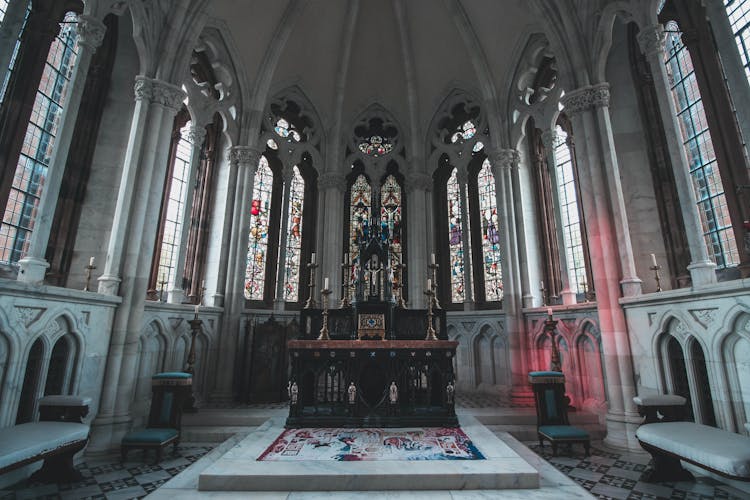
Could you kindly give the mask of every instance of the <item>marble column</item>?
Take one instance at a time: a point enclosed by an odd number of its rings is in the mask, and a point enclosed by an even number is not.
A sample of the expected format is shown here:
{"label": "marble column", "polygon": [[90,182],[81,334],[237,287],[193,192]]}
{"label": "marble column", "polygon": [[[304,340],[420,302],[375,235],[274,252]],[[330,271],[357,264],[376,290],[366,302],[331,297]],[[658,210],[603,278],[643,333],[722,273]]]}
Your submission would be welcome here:
{"label": "marble column", "polygon": [[557,241],[558,255],[560,263],[561,284],[562,288],[560,292],[563,305],[571,305],[576,303],[576,291],[570,289],[570,268],[567,257],[567,250],[564,239],[564,227],[562,219],[562,214],[559,189],[559,180],[557,177],[557,166],[555,154],[555,149],[560,139],[557,134],[556,130],[545,130],[542,134],[542,140],[546,154],[546,160],[551,186],[551,193],[554,207],[555,229],[555,236]]}
{"label": "marble column", "polygon": [[[276,288],[275,293],[274,308],[279,311],[283,311],[285,307],[284,291],[285,285],[285,273],[287,254],[287,237],[289,229],[289,208],[291,193],[291,186],[294,172],[292,166],[284,166],[282,171],[283,187],[283,198],[282,203],[278,258],[276,278]],[[301,282],[299,288],[301,292],[303,284]],[[306,265],[300,262],[300,266]]]}
{"label": "marble column", "polygon": [[250,205],[252,201],[255,175],[262,152],[257,148],[250,146],[233,146],[229,153],[230,162],[237,165],[237,181],[235,189],[231,234],[229,234],[226,283],[224,295],[224,313],[221,324],[221,335],[219,341],[219,350],[217,359],[221,361],[222,369],[217,372],[214,388],[209,398],[212,402],[227,403],[234,400],[234,385],[238,338],[242,322],[242,316],[245,306],[244,285],[247,262],[247,253],[250,224]]}
{"label": "marble column", "polygon": [[[461,237],[463,256],[464,299],[464,310],[472,310],[474,305],[473,270],[471,248],[471,236],[468,213],[469,209],[468,174],[466,167],[458,167],[456,173],[457,180],[459,187],[461,210]],[[450,287],[450,282],[444,285]],[[452,296],[449,292],[448,297]]]}
{"label": "marble column", "polygon": [[[343,277],[341,265],[343,260],[344,244],[344,209],[345,205],[344,196],[346,189],[346,180],[343,174],[336,172],[323,172],[318,178],[319,206],[317,216],[318,220],[316,244],[318,261],[321,266],[316,274],[317,281],[321,283],[322,277],[329,277],[332,292],[329,303],[330,307],[336,307],[342,296],[342,287]],[[318,296],[316,300],[320,300]]]}
{"label": "marble column", "polygon": [[[406,229],[406,239],[408,251],[408,259],[406,271],[408,278],[408,285],[409,307],[418,309],[425,308],[427,304],[425,299],[426,277],[432,277],[428,267],[430,250],[428,230],[429,226],[427,215],[432,213],[432,206],[428,204],[428,193],[432,187],[432,179],[428,174],[421,172],[414,172],[407,174],[405,181],[407,222]],[[440,283],[440,272],[435,285],[438,291],[443,287],[450,287],[450,283]]]}
{"label": "marble column", "polygon": [[104,39],[106,28],[102,22],[95,18],[85,15],[79,15],[77,27],[79,51],[69,84],[69,91],[60,120],[41,199],[38,206],[28,252],[19,262],[18,280],[25,282],[42,282],[50,264],[46,261],[45,256],[65,169],[87,75],[93,55]]}
{"label": "marble column", "polygon": [[160,213],[159,209],[166,175],[173,120],[185,97],[184,92],[178,87],[169,83],[138,75],[135,84],[136,105],[131,124],[130,138],[123,167],[105,268],[105,276],[100,277],[99,292],[115,295],[118,291],[123,300],[115,313],[98,416],[93,423],[89,448],[92,452],[105,451],[116,445],[130,426],[130,404],[137,374],[139,339],[143,326],[144,298],[148,283]]}
{"label": "marble column", "polygon": [[664,50],[665,36],[662,25],[657,24],[642,29],[637,36],[638,42],[647,59],[652,75],[660,112],[664,126],[668,152],[672,166],[691,258],[691,262],[688,267],[691,277],[693,287],[707,286],[716,282],[715,263],[710,259],[703,235],[703,229],[698,212],[695,190],[690,172],[688,159],[682,143],[682,133],[678,122],[670,84],[665,65],[665,55]]}
{"label": "marble column", "polygon": [[609,99],[609,85],[603,83],[574,90],[564,96],[562,102],[576,132],[580,188],[591,258],[591,265],[597,297],[597,309],[599,318],[608,395],[607,430],[606,442],[613,446],[631,449],[640,449],[634,434],[640,420],[632,399],[635,395],[634,371],[625,316],[619,302],[620,297],[628,293],[628,286],[635,286],[623,264],[623,243],[630,241],[618,239],[618,231],[628,231],[621,226],[624,213],[619,206],[622,201],[619,183],[613,184],[612,177],[619,177],[613,153],[608,107]]}
{"label": "marble column", "polygon": [[189,167],[189,174],[183,200],[183,218],[181,226],[179,244],[177,248],[177,256],[172,281],[168,286],[168,302],[178,304],[187,301],[187,297],[183,288],[183,284],[188,246],[187,242],[190,232],[193,200],[197,175],[200,166],[204,140],[206,136],[206,128],[202,126],[191,125],[188,135],[188,139],[192,146]]}
{"label": "marble column", "polygon": [[502,305],[505,316],[505,332],[508,339],[510,354],[510,365],[512,381],[511,398],[514,404],[524,406],[533,405],[533,398],[527,382],[528,371],[525,324],[522,311],[522,296],[518,247],[518,236],[515,223],[516,217],[515,210],[513,182],[514,171],[518,169],[519,153],[514,149],[497,149],[488,151],[495,183],[496,202],[500,224],[498,230],[501,236],[501,247],[503,278],[503,300]]}

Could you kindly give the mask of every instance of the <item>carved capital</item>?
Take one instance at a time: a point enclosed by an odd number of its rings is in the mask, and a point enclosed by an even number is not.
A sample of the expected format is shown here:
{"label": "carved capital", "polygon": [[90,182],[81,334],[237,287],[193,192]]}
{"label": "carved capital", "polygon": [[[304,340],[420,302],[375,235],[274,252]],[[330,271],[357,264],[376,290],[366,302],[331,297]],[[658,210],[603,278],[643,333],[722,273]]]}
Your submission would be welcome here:
{"label": "carved capital", "polygon": [[410,192],[417,190],[431,191],[433,184],[433,179],[429,174],[422,172],[409,172],[405,178],[405,189]]}
{"label": "carved capital", "polygon": [[551,130],[546,130],[542,132],[541,137],[542,142],[546,150],[550,151],[555,148],[558,142],[559,137],[556,130],[550,129]]}
{"label": "carved capital", "polygon": [[340,192],[344,192],[346,188],[346,181],[345,176],[339,173],[335,172],[323,172],[318,178],[318,187],[321,191],[325,191],[330,189],[334,189]]}
{"label": "carved capital", "polygon": [[494,174],[496,174],[499,169],[506,170],[517,168],[520,161],[520,155],[516,149],[495,149],[489,153],[490,160]]}
{"label": "carved capital", "polygon": [[661,65],[661,60],[663,56],[665,44],[666,35],[661,24],[655,24],[641,29],[636,38],[642,52],[649,57],[657,57]]}
{"label": "carved capital", "polygon": [[76,27],[79,45],[86,47],[94,51],[102,44],[106,31],[106,26],[98,19],[88,15],[82,14],[78,16],[78,21]]}
{"label": "carved capital", "polygon": [[152,99],[152,103],[160,105],[176,112],[179,110],[186,96],[185,92],[180,88],[172,84],[159,80],[152,80],[152,90],[153,94]]}
{"label": "carved capital", "polygon": [[152,80],[142,75],[137,75],[135,79],[134,89],[135,101],[141,101],[141,100],[150,102],[152,100],[153,92]]}
{"label": "carved capital", "polygon": [[580,88],[572,91],[562,97],[561,102],[565,109],[566,113],[570,116],[599,107],[608,107],[610,95],[608,83],[605,82]]}
{"label": "carved capital", "polygon": [[254,168],[258,165],[262,152],[256,148],[248,146],[234,146],[229,149],[228,157],[229,161],[236,164],[241,167],[250,167]]}
{"label": "carved capital", "polygon": [[194,125],[189,128],[187,135],[187,138],[192,144],[200,146],[203,142],[206,136],[206,131],[205,127],[197,126]]}

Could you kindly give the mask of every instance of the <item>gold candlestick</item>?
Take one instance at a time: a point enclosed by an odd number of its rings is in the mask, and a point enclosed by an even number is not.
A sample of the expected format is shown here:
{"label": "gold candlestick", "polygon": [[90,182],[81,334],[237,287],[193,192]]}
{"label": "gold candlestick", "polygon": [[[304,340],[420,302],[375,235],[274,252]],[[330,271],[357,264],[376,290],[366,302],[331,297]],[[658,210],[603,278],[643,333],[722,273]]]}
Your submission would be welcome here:
{"label": "gold candlestick", "polygon": [[165,280],[159,282],[160,286],[159,297],[159,301],[162,302],[163,302],[164,285],[169,282]]}
{"label": "gold candlestick", "polygon": [[84,291],[90,291],[89,289],[90,281],[93,269],[94,270],[98,268],[90,263],[89,264],[85,266],[85,286],[83,290]]}
{"label": "gold candlestick", "polygon": [[654,265],[649,268],[650,270],[654,271],[654,278],[656,282],[657,286],[656,292],[661,292],[663,291],[660,284],[660,278],[659,271],[662,267],[661,266],[657,264],[658,265]]}
{"label": "gold candlestick", "polygon": [[398,280],[397,295],[398,293],[397,307],[406,309],[406,304],[403,298],[403,271],[406,267],[406,264],[399,263],[394,266],[396,270],[398,276]]}
{"label": "gold candlestick", "polygon": [[323,341],[330,340],[328,326],[328,297],[332,292],[332,290],[325,288],[327,289],[321,290],[323,311],[322,314],[323,318],[323,322],[318,339]]}
{"label": "gold candlestick", "polygon": [[440,266],[436,263],[433,264],[429,264],[428,267],[432,272],[432,283],[431,296],[431,300],[433,307],[437,309],[442,309],[437,298],[437,271]]}
{"label": "gold candlestick", "polygon": [[560,354],[555,339],[556,325],[558,321],[553,319],[551,309],[548,309],[548,316],[544,324],[544,330],[550,335],[551,343],[551,348],[550,371],[556,371],[561,372],[561,365]]}
{"label": "gold candlestick", "polygon": [[308,263],[307,267],[310,271],[310,277],[308,286],[309,288],[309,296],[305,304],[304,309],[317,308],[317,303],[314,297],[315,281],[315,269],[320,265],[313,263]]}
{"label": "gold candlestick", "polygon": [[543,282],[542,281],[540,289],[541,295],[542,304],[541,304],[543,307],[548,305],[547,302],[547,295],[546,293],[547,291]]}
{"label": "gold candlestick", "polygon": [[349,298],[348,298],[350,290],[350,271],[354,266],[344,261],[341,265],[343,277],[342,282],[342,286],[343,290],[340,304],[340,308],[345,308],[350,307]]}
{"label": "gold candlestick", "polygon": [[433,326],[433,315],[434,317],[433,308],[434,293],[430,288],[424,292],[428,297],[428,306],[427,317],[428,323],[425,340],[428,341],[438,340],[436,336],[435,330]]}

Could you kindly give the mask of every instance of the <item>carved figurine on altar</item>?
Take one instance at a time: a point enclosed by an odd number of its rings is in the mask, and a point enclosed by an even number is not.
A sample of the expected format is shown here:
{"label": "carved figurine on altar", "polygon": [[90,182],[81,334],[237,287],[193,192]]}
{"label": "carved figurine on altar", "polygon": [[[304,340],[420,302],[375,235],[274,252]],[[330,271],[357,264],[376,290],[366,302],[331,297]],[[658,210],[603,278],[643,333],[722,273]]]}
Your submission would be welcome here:
{"label": "carved figurine on altar", "polygon": [[356,403],[357,389],[353,381],[349,384],[347,391],[349,404],[352,405]]}
{"label": "carved figurine on altar", "polygon": [[298,400],[298,387],[296,383],[297,382],[290,382],[290,384],[288,388],[288,395],[290,400],[290,404],[292,405],[296,405]]}
{"label": "carved figurine on altar", "polygon": [[398,389],[396,385],[395,381],[392,381],[390,385],[389,392],[389,400],[392,405],[395,405],[398,401]]}
{"label": "carved figurine on altar", "polygon": [[453,382],[451,381],[450,380],[446,387],[446,403],[449,405],[453,405],[454,403],[455,388]]}

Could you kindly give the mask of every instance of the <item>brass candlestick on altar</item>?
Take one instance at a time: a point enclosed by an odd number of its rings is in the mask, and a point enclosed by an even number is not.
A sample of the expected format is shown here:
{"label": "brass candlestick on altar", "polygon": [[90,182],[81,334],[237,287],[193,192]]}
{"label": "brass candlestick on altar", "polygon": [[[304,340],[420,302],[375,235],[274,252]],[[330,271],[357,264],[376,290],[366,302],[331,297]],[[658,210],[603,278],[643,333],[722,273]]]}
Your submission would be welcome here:
{"label": "brass candlestick on altar", "polygon": [[164,285],[168,283],[169,282],[165,280],[159,282],[160,286],[159,297],[159,301],[161,302],[165,301],[163,299],[164,289]]}
{"label": "brass candlestick on altar", "polygon": [[433,305],[434,293],[431,288],[433,287],[429,287],[424,293],[428,296],[428,301],[427,320],[428,322],[425,340],[430,341],[438,340],[436,334],[435,330],[433,326]]}
{"label": "brass candlestick on altar", "polygon": [[546,293],[547,291],[545,287],[544,282],[540,282],[540,287],[542,306],[547,306],[547,295]]}
{"label": "brass candlestick on altar", "polygon": [[[318,340],[330,340],[328,326],[328,297],[332,292],[332,290],[326,288],[322,290],[321,289],[323,313],[322,311],[323,320],[323,324],[321,328],[320,333]],[[328,279],[326,277],[326,282]]]}
{"label": "brass candlestick on altar", "polygon": [[313,262],[307,264],[307,267],[310,271],[310,277],[308,286],[309,288],[309,296],[305,304],[304,309],[317,308],[317,302],[314,297],[315,283],[315,270],[319,265]]}
{"label": "brass candlestick on altar", "polygon": [[[196,337],[201,331],[202,320],[199,319],[198,314],[198,306],[196,306],[194,319],[188,321],[191,329],[191,340],[185,372],[195,375],[195,364],[196,356],[195,349]],[[197,412],[195,394],[191,390],[190,398],[185,408],[185,411],[190,412]]]}
{"label": "brass candlestick on altar", "polygon": [[431,300],[434,308],[441,309],[441,307],[437,298],[437,270],[439,269],[439,265],[434,262],[428,265],[428,267],[432,271],[431,281],[432,285],[431,292]]}
{"label": "brass candlestick on altar", "polygon": [[350,307],[349,299],[350,285],[350,273],[353,266],[348,261],[348,254],[346,254],[345,262],[341,264],[343,277],[342,282],[343,291],[342,292],[342,296],[340,304],[340,308],[345,308]]}
{"label": "brass candlestick on altar", "polygon": [[652,266],[648,269],[654,271],[654,278],[656,282],[657,287],[656,290],[657,292],[661,292],[663,291],[660,284],[660,276],[659,271],[662,267],[657,264]]}
{"label": "brass candlestick on altar", "polygon": [[98,268],[93,264],[93,259],[92,257],[92,261],[90,261],[88,265],[85,266],[85,285],[83,291],[91,291],[89,290],[90,280],[92,275],[92,271]]}
{"label": "brass candlestick on altar", "polygon": [[398,279],[397,293],[398,295],[397,307],[402,308],[406,308],[406,304],[403,298],[403,271],[406,267],[406,264],[399,263],[394,266],[395,267]]}

